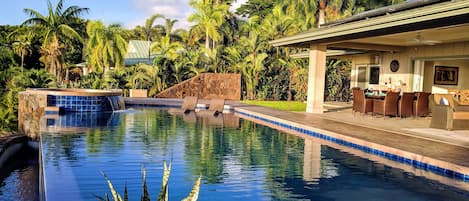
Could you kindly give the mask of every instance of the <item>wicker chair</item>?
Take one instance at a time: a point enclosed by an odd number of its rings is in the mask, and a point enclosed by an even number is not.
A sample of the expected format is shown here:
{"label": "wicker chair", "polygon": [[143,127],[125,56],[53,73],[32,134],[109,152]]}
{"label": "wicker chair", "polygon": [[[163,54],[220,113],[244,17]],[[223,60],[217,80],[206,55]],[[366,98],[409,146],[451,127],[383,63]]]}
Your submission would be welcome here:
{"label": "wicker chair", "polygon": [[353,104],[352,111],[354,112],[358,112],[364,114],[368,113],[373,111],[373,100],[371,99],[366,99],[365,96],[364,90],[354,90],[353,93]]}
{"label": "wicker chair", "polygon": [[373,115],[379,114],[385,116],[397,116],[398,114],[398,106],[397,108],[399,97],[399,93],[397,92],[387,92],[384,100],[375,99],[373,102]]}
{"label": "wicker chair", "polygon": [[399,101],[398,107],[398,111],[399,117],[407,117],[412,116],[413,112],[413,103],[415,95],[415,93],[413,92],[404,92],[401,97]]}
{"label": "wicker chair", "polygon": [[413,112],[414,116],[418,117],[427,116],[429,113],[429,97],[431,93],[423,92],[419,92],[417,94],[416,92],[417,100],[414,101],[413,110]]}
{"label": "wicker chair", "polygon": [[[432,108],[432,117],[430,125],[431,128],[445,129],[450,130],[469,130],[469,105],[461,105],[459,101],[453,98],[453,96],[449,94],[434,94],[434,104]],[[442,97],[446,100],[447,104],[443,104]]]}
{"label": "wicker chair", "polygon": [[[356,90],[360,90],[360,87],[352,87],[351,90],[350,96],[348,97],[348,101],[352,100],[353,102],[354,98],[354,94],[355,96],[354,91]],[[354,106],[353,108],[352,106],[352,111],[354,112],[356,111],[353,111]]]}

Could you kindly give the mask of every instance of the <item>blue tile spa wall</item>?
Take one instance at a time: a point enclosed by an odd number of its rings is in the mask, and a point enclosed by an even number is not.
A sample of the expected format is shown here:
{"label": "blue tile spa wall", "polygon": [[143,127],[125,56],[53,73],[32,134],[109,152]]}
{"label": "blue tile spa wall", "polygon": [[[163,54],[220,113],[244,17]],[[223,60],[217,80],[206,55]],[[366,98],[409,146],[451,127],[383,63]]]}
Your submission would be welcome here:
{"label": "blue tile spa wall", "polygon": [[425,170],[444,176],[455,179],[462,180],[469,183],[469,175],[453,170],[447,169],[430,164],[420,161],[389,153],[376,149],[346,141],[345,140],[333,137],[306,129],[294,126],[280,122],[270,119],[258,116],[257,115],[239,111],[236,111],[236,113],[242,115],[240,117],[245,116],[269,123],[288,129],[292,130],[318,138],[355,149],[363,151],[363,152],[379,156],[394,161],[412,166],[416,168]]}
{"label": "blue tile spa wall", "polygon": [[47,100],[47,106],[53,106],[61,108],[65,112],[92,112],[113,111],[112,107],[110,104],[109,97],[105,96],[62,96],[48,95]]}
{"label": "blue tile spa wall", "polygon": [[47,126],[52,126],[60,128],[90,128],[101,127],[116,126],[120,125],[121,120],[120,119],[120,113],[112,113],[106,112],[102,113],[98,112],[74,112],[72,113],[68,113],[60,116],[56,119],[46,119]]}

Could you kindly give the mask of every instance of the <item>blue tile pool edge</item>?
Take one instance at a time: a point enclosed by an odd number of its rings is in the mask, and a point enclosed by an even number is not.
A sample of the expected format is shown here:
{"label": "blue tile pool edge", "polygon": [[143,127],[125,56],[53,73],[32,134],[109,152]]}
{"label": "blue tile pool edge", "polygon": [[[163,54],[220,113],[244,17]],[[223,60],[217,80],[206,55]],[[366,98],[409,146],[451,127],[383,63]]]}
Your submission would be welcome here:
{"label": "blue tile pool edge", "polygon": [[469,183],[469,175],[460,172],[447,169],[416,160],[383,151],[377,149],[354,143],[341,139],[323,134],[314,131],[280,122],[270,119],[259,116],[252,113],[241,111],[235,109],[234,113],[241,117],[245,116],[259,120],[268,123],[276,125],[289,130],[294,131],[310,136],[331,142],[340,145],[355,149],[366,153],[371,154],[390,160],[411,166],[415,168],[424,170],[432,172],[445,177],[461,180]]}

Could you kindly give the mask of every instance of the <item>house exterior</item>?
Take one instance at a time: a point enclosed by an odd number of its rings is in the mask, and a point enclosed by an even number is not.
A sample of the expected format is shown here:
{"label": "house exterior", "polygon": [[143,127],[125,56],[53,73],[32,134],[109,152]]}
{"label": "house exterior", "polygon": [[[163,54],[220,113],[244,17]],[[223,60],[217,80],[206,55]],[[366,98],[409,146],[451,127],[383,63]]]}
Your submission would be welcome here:
{"label": "house exterior", "polygon": [[[271,41],[274,46],[305,48],[309,49],[306,55],[309,59],[307,113],[322,113],[324,90],[326,57],[335,57],[352,62],[351,87],[380,89],[385,88],[398,88],[404,91],[423,91],[435,93],[447,93],[448,89],[469,89],[469,1],[463,0],[444,1],[440,0],[417,0],[369,11],[338,21],[322,25],[320,28],[300,33]],[[339,51],[355,53],[329,56],[328,51]]]}
{"label": "house exterior", "polygon": [[139,63],[150,64],[148,65],[153,64],[153,61],[156,55],[150,54],[151,43],[153,42],[149,41],[137,40],[130,40],[128,46],[127,54],[126,55],[124,59],[125,61],[125,66],[129,66],[134,65]]}

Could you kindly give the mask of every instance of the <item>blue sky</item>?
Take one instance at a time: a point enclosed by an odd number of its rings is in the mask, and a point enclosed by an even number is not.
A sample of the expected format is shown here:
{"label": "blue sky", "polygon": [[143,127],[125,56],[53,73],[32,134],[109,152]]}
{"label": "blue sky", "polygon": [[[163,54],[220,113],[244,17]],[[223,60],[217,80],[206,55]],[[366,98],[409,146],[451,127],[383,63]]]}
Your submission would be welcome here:
{"label": "blue sky", "polygon": [[[193,11],[189,4],[189,0],[64,0],[65,7],[73,5],[90,8],[90,13],[83,15],[84,18],[96,20],[102,20],[105,24],[118,23],[128,28],[132,28],[138,25],[143,25],[145,20],[146,19],[153,14],[159,13],[173,19],[178,19],[178,21],[175,25],[176,28],[187,28],[191,25],[186,19]],[[23,11],[24,8],[30,8],[36,10],[45,15],[47,10],[47,0],[8,0],[2,1],[2,5],[0,8],[0,25],[10,24],[11,25],[17,25],[22,23],[28,17]],[[55,5],[58,0],[51,0],[52,4]],[[239,0],[238,4],[245,1],[246,0]],[[162,20],[156,23],[163,23]]]}

